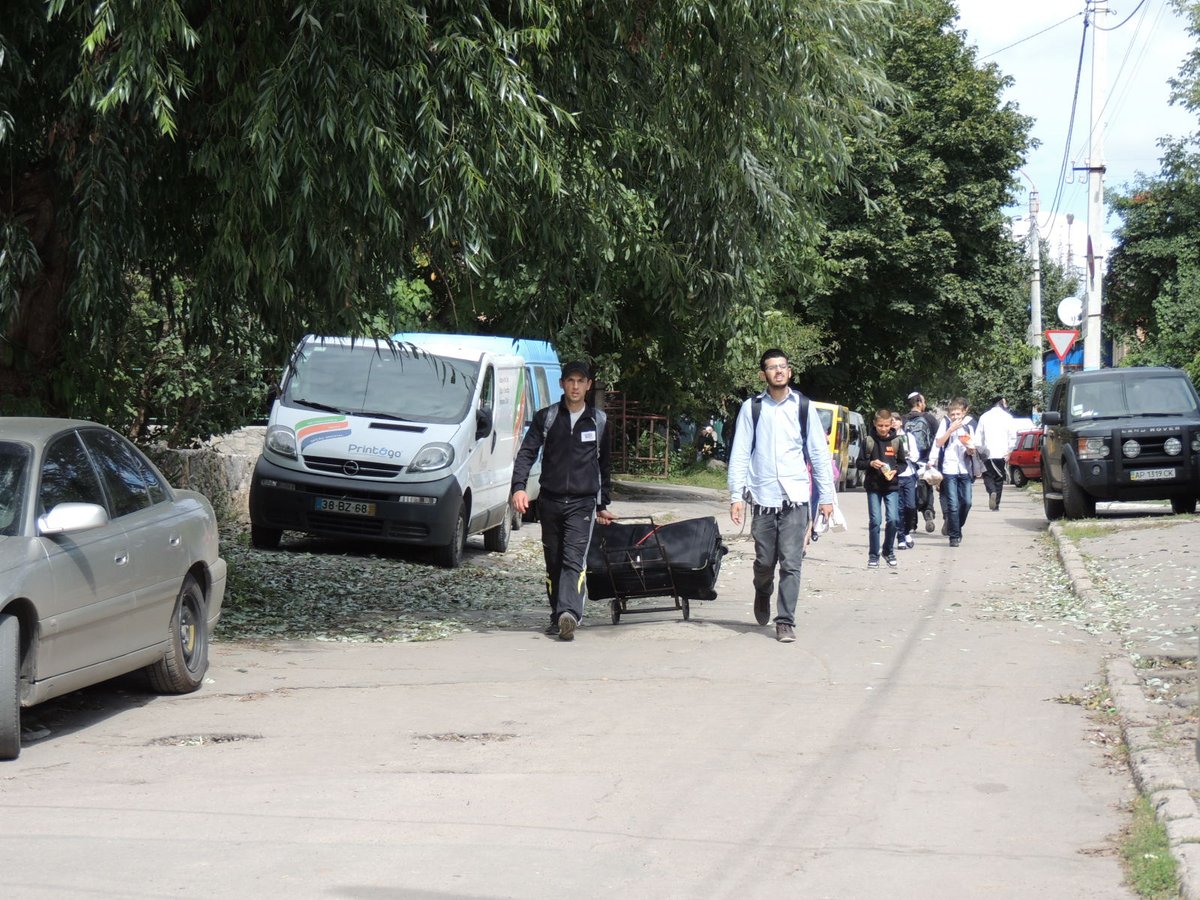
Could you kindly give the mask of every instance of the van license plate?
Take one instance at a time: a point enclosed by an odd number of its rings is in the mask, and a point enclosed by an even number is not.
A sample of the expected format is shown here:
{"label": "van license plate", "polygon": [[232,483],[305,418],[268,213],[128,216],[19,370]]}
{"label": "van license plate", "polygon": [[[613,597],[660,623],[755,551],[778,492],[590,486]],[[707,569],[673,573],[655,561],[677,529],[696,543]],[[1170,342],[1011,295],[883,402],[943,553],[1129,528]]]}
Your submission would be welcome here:
{"label": "van license plate", "polygon": [[1176,471],[1172,468],[1165,468],[1161,469],[1157,469],[1135,470],[1130,473],[1130,481],[1157,480],[1175,478]]}
{"label": "van license plate", "polygon": [[316,498],[315,507],[317,511],[338,513],[361,516],[374,516],[376,512],[376,505],[370,502],[346,500],[329,498]]}

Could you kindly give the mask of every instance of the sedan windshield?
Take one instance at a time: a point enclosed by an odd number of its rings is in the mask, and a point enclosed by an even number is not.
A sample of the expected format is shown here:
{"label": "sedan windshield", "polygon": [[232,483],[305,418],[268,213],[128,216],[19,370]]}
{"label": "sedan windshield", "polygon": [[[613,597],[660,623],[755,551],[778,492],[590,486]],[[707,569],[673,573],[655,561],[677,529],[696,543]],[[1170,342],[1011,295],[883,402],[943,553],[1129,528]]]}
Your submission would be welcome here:
{"label": "sedan windshield", "polygon": [[28,473],[30,453],[28,448],[21,444],[0,441],[0,536],[16,536],[21,525]]}
{"label": "sedan windshield", "polygon": [[462,421],[473,397],[478,376],[479,363],[435,356],[408,344],[378,345],[370,341],[353,344],[317,340],[303,344],[293,360],[283,396],[284,402],[332,412],[428,423],[456,423]]}
{"label": "sedan windshield", "polygon": [[1102,379],[1072,384],[1068,405],[1073,418],[1113,418],[1134,415],[1144,416],[1167,415],[1195,415],[1199,406],[1194,389],[1185,377],[1148,377],[1142,378]]}

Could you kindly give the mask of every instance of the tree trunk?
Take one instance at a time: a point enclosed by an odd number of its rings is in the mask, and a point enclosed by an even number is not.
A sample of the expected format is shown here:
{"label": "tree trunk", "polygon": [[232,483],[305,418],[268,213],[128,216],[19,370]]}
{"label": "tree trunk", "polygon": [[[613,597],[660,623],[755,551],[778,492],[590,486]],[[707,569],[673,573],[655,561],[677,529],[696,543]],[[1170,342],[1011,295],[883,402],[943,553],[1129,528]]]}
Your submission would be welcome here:
{"label": "tree trunk", "polygon": [[47,164],[21,175],[11,192],[0,188],[0,215],[11,218],[26,229],[36,251],[41,266],[20,286],[15,308],[11,309],[0,333],[0,394],[40,401],[48,413],[56,412],[51,406],[48,374],[59,362],[59,350],[65,322],[64,298],[71,270],[68,235],[58,211],[59,183]]}

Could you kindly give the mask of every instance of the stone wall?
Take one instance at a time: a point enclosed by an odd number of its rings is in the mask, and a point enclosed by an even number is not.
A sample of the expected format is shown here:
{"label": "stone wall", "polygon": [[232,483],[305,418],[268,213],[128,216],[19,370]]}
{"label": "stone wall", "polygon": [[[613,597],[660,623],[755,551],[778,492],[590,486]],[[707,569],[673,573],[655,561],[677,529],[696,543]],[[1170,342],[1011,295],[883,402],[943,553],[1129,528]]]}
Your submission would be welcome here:
{"label": "stone wall", "polygon": [[208,497],[220,521],[225,523],[248,522],[248,502],[251,479],[262,445],[266,427],[250,426],[228,435],[215,438],[200,449],[179,449],[159,448],[149,453],[173,487],[197,491]]}

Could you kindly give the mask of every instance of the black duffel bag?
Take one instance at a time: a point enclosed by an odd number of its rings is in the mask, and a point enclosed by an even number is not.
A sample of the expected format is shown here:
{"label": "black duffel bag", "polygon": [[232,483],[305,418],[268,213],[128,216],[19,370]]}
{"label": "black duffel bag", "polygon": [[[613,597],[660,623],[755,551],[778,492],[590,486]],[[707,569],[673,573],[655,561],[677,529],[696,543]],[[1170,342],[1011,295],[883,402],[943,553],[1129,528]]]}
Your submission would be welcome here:
{"label": "black duffel bag", "polygon": [[722,557],[729,551],[722,543],[715,517],[702,517],[659,525],[652,522],[600,524],[594,526],[587,562],[587,586],[589,599],[602,600],[617,597],[658,596],[676,596],[687,599],[710,600],[716,598],[715,585]]}

